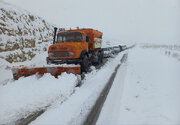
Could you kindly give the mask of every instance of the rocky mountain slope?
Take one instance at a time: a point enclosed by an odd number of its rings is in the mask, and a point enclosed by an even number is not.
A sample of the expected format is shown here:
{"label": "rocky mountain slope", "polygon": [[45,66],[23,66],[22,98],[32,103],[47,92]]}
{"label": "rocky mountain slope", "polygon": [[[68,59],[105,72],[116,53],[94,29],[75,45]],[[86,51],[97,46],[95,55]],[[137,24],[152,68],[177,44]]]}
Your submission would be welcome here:
{"label": "rocky mountain slope", "polygon": [[52,25],[48,23],[40,17],[37,16],[30,13],[25,10],[19,8],[10,4],[0,1],[0,58],[5,60],[11,63],[14,62],[22,62],[27,60],[31,60],[37,53],[42,53],[46,51],[47,51],[47,47],[51,44],[53,36],[53,25]]}

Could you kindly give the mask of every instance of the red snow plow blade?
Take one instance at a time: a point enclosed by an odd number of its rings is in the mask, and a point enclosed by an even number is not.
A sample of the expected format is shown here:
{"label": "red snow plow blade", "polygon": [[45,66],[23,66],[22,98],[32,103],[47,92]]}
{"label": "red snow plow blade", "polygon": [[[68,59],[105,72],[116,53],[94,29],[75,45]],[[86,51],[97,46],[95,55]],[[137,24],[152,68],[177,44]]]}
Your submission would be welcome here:
{"label": "red snow plow blade", "polygon": [[30,76],[36,74],[42,75],[46,73],[49,73],[56,78],[64,72],[68,73],[79,74],[81,73],[80,65],[79,67],[59,67],[61,66],[57,67],[59,66],[49,67],[37,67],[33,68],[35,67],[30,68],[23,66],[19,66],[21,67],[12,67],[13,77],[16,80],[20,78],[21,77],[25,77]]}

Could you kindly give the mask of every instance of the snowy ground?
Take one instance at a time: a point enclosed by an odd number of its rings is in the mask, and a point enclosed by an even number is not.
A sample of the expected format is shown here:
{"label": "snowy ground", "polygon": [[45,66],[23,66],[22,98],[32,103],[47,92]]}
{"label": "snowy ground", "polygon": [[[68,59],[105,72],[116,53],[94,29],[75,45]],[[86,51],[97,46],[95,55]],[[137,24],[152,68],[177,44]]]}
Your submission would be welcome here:
{"label": "snowy ground", "polygon": [[177,53],[179,53],[179,49],[172,49],[166,48],[162,47],[152,47],[146,48],[136,47],[129,51],[128,59],[127,64],[125,64],[120,68],[114,83],[105,103],[99,118],[97,125],[180,125],[180,102],[179,98],[180,92],[180,85],[179,83],[180,79],[179,75],[180,71],[180,62],[168,54],[169,52],[172,53],[176,50]]}
{"label": "snowy ground", "polygon": [[[21,78],[17,81],[12,81],[12,75],[11,71],[6,66],[16,66],[20,65],[31,66],[42,66],[47,65],[44,60],[48,53],[41,54],[37,54],[33,60],[20,63],[16,63],[10,64],[2,60],[1,69],[2,67],[1,73],[2,72],[0,84],[0,110],[0,124],[12,124],[20,119],[25,118],[29,115],[41,110],[46,109],[47,111],[35,121],[31,124],[50,123],[57,123],[70,124],[68,123],[76,124],[83,123],[87,115],[91,109],[99,95],[115,68],[120,62],[121,57],[122,57],[124,52],[118,55],[115,59],[113,58],[109,60],[107,64],[104,65],[101,69],[97,70],[92,66],[92,73],[86,74],[85,79],[81,82],[84,83],[80,88],[76,87],[77,82],[77,76],[70,74],[64,74],[57,79],[56,79],[48,74],[40,78],[34,75],[30,77],[25,78]],[[61,116],[61,118],[58,117]]]}
{"label": "snowy ground", "polygon": [[[173,56],[173,53],[180,53],[179,49],[160,47],[145,47],[141,45],[138,45],[132,49],[128,50],[128,55],[127,62],[121,65],[111,89],[98,120],[96,125],[110,125],[108,124],[119,125],[123,124],[132,125],[142,125],[146,124],[151,125],[176,125],[180,124],[179,116],[180,118],[180,102],[178,97],[180,90],[179,83],[180,79],[179,74],[180,70],[179,61],[179,56]],[[56,79],[48,74],[41,78],[37,78],[35,75],[27,78],[21,78],[20,80],[16,81],[9,80],[5,85],[1,84],[0,87],[0,99],[1,97],[0,106],[1,107],[0,114],[0,124],[13,123],[19,119],[25,117],[34,112],[44,109],[46,109],[45,113],[38,117],[35,121],[31,122],[32,125],[41,124],[51,124],[78,125],[83,123],[94,104],[100,93],[104,87],[115,68],[120,62],[121,57],[125,52],[119,54],[116,58],[109,60],[101,69],[97,70],[92,67],[92,72],[87,74],[85,78],[82,82],[83,83],[81,87],[75,87],[77,83],[77,76],[70,74],[71,75],[64,74],[57,79]]]}
{"label": "snowy ground", "polygon": [[41,110],[46,108],[54,103],[59,103],[59,104],[67,99],[74,91],[75,87],[77,83],[77,78],[75,75],[63,73],[58,79],[56,79],[52,76],[49,74],[47,74],[40,78],[38,78],[35,76],[28,77],[26,78],[22,78],[17,81],[8,83],[7,85],[1,86],[0,87],[0,117],[0,124],[11,124],[20,119],[26,117],[34,112],[41,111]]}
{"label": "snowy ground", "polygon": [[[180,93],[179,76],[180,68],[179,64],[180,56],[180,52],[179,45],[175,47],[166,47],[166,45],[144,47],[141,45],[129,50],[127,63],[121,65],[116,78],[105,103],[97,123],[99,125],[120,124],[154,125],[180,125],[180,102],[178,96]],[[76,125],[82,124],[113,71],[115,67],[119,64],[123,53],[120,53],[116,58],[111,60],[99,70],[92,67],[92,72],[86,75],[85,79],[81,82],[84,84],[80,87],[76,87],[77,80],[77,76],[70,74],[64,74],[57,79],[47,74],[40,78],[33,76],[26,78],[22,78],[17,81],[12,81],[12,74],[8,67],[21,65],[30,66],[45,66],[46,62],[47,52],[42,51],[44,47],[48,48],[49,44],[41,44],[37,46],[39,50],[33,60],[20,63],[8,63],[4,60],[0,59],[0,118],[0,124],[12,124],[16,121],[42,109],[47,109],[44,113],[30,124],[60,124],[67,125],[71,124]],[[87,1],[79,0],[73,3],[73,0],[67,1],[50,0],[45,2],[42,0],[37,1],[27,0],[6,0],[37,14],[55,23],[61,27],[66,27],[66,28],[79,26],[82,27],[91,27],[102,31],[106,37],[102,39],[104,40],[103,47],[112,46],[122,44],[127,45],[127,41],[136,41],[136,43],[145,42],[151,42],[164,44],[173,42],[179,43],[179,15],[179,0],[167,1],[160,0],[154,1],[148,1],[139,0],[138,2],[115,0],[114,2],[110,1],[96,1],[96,5],[91,1],[87,10]],[[33,29],[39,28],[41,24],[33,22],[35,27],[29,29]],[[14,29],[14,24],[10,23],[6,29]],[[17,9],[20,16],[27,12]],[[3,7],[9,10],[13,10],[17,7]],[[40,35],[38,30],[36,36],[37,41],[42,41],[38,39]],[[0,54],[2,56],[11,53],[8,51]],[[110,36],[119,40],[106,39]],[[2,34],[3,43],[7,43]],[[14,37],[9,40],[16,39],[22,37]],[[18,24],[22,26],[22,20]],[[32,37],[23,35],[26,38]],[[49,9],[49,6],[55,6]],[[59,12],[58,18],[56,12]],[[49,40],[50,36],[45,38]],[[88,19],[93,16],[92,20]],[[60,3],[63,7],[59,7]],[[108,6],[112,4],[113,2],[113,6]],[[99,12],[99,5],[101,8]],[[24,30],[26,28],[20,27]],[[24,50],[29,51],[29,49]]]}
{"label": "snowy ground", "polygon": [[120,60],[124,53],[120,53],[115,59],[112,59],[99,70],[95,70],[95,68],[91,73],[87,74],[86,75],[85,80],[83,80],[83,85],[79,88],[77,88],[77,92],[76,92],[65,102],[61,105],[56,105],[58,106],[49,109],[43,114],[30,124],[33,124],[31,125],[48,124],[61,124],[68,125],[70,124],[79,125],[83,123],[94,104],[95,104],[96,100],[99,96],[102,90],[106,84],[114,70],[117,65],[120,64]]}

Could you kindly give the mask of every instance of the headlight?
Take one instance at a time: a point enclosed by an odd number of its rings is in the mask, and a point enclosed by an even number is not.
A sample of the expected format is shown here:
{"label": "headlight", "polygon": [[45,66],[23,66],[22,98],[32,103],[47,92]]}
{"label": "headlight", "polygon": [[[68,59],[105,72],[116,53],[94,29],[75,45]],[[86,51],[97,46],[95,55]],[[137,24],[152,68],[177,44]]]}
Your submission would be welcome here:
{"label": "headlight", "polygon": [[55,54],[52,53],[48,53],[48,57],[51,57]]}
{"label": "headlight", "polygon": [[69,52],[69,56],[72,57],[75,55],[73,52]]}

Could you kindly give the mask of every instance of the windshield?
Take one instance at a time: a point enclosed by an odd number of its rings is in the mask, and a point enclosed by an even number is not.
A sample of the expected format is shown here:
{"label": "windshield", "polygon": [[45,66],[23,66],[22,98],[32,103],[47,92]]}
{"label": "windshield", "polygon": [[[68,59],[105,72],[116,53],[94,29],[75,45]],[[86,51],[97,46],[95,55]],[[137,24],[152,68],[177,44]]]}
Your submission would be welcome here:
{"label": "windshield", "polygon": [[82,40],[82,34],[78,32],[68,32],[64,33],[61,33],[57,35],[57,42],[71,42],[76,41],[81,42]]}

